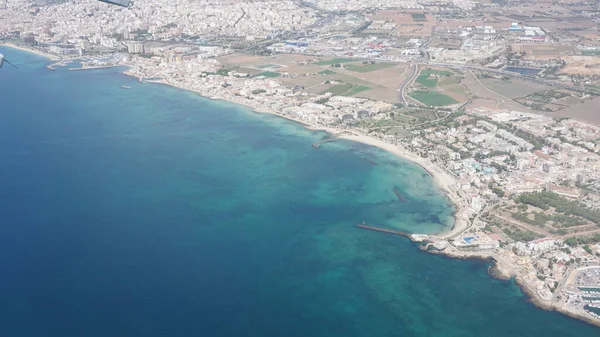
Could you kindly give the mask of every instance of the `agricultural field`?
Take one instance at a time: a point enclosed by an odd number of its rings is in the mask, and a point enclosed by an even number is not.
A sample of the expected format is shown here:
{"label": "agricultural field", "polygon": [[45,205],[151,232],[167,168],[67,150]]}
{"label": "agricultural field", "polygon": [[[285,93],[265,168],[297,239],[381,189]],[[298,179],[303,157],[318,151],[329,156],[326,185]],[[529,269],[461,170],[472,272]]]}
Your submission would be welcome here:
{"label": "agricultural field", "polygon": [[350,71],[363,73],[375,71],[392,67],[393,67],[397,64],[391,63],[375,63],[373,64],[357,64],[359,65],[352,64],[346,65],[345,68]]}
{"label": "agricultural field", "polygon": [[343,93],[343,96],[351,96],[355,95],[359,93],[370,89],[370,87],[359,85],[353,85],[349,90]]}
{"label": "agricultural field", "polygon": [[[470,96],[468,88],[460,82],[464,79],[461,73],[440,69],[424,68],[420,72],[413,85],[417,90],[414,98],[428,105],[437,106],[449,105],[468,100]],[[416,97],[424,98],[425,102]],[[431,104],[426,102],[432,102]]]}
{"label": "agricultural field", "polygon": [[353,85],[349,83],[341,83],[343,84],[338,84],[334,85],[323,91],[319,93],[321,94],[330,93],[335,96],[337,95],[341,95],[349,90],[353,87]]}
{"label": "agricultural field", "polygon": [[565,45],[537,44],[513,44],[512,47],[513,51],[518,52],[525,52],[525,59],[540,59],[559,58],[560,56],[575,55],[575,50],[573,46]]}
{"label": "agricultural field", "polygon": [[314,57],[296,54],[268,56],[257,56],[235,53],[216,58],[220,63],[227,67],[232,68],[243,67],[259,69],[267,69],[271,68],[275,69],[307,65],[311,64],[315,59]]}
{"label": "agricultural field", "polygon": [[[566,108],[569,104],[569,102],[574,100],[568,100],[573,96],[568,92],[564,91],[548,90],[537,92],[520,98],[515,99],[516,101],[525,106],[538,110],[545,111],[549,112],[556,111]],[[570,102],[576,104],[578,103],[575,99],[575,102]]]}
{"label": "agricultural field", "polygon": [[327,70],[323,70],[319,72],[318,73],[318,74],[323,75],[332,75],[336,74],[336,72],[329,70],[325,69]]}
{"label": "agricultural field", "polygon": [[409,11],[401,10],[387,9],[385,10],[380,10],[373,14],[368,16],[369,20],[374,21],[383,21],[394,22],[396,26],[396,30],[394,31],[394,35],[401,36],[411,35],[414,36],[431,36],[431,27],[436,26],[436,19],[432,14],[419,11]]}
{"label": "agricultural field", "polygon": [[552,117],[568,117],[577,119],[593,124],[600,126],[600,113],[598,113],[598,106],[600,106],[600,96],[591,96],[593,97],[583,100],[581,100],[579,104],[569,106],[559,111],[545,113]]}
{"label": "agricultural field", "polygon": [[484,78],[479,80],[489,89],[497,93],[510,99],[514,99],[533,94],[542,91],[551,89],[551,87],[523,80],[512,78],[509,80],[505,80],[493,78]]}
{"label": "agricultural field", "polygon": [[438,85],[438,80],[449,77],[453,75],[453,73],[449,71],[443,71],[427,68],[420,71],[419,75],[416,80],[416,83],[418,83],[425,87],[434,88]]}
{"label": "agricultural field", "polygon": [[357,61],[355,59],[341,58],[334,58],[334,59],[315,62],[314,61],[314,65],[323,66],[328,66],[336,64],[352,62],[353,62]]}
{"label": "agricultural field", "polygon": [[274,64],[262,64],[264,65],[259,65],[255,67],[261,69],[274,68],[280,68],[281,66]]}
{"label": "agricultural field", "polygon": [[267,71],[256,74],[255,76],[262,76],[270,78],[275,78],[281,76],[281,74],[277,72],[276,72]]}
{"label": "agricultural field", "polygon": [[408,94],[413,98],[420,102],[429,106],[444,106],[458,103],[456,100],[449,96],[435,91],[416,91]]}
{"label": "agricultural field", "polygon": [[427,21],[426,15],[423,13],[411,13],[411,16],[414,22],[418,22]]}
{"label": "agricultural field", "polygon": [[585,50],[581,51],[581,54],[585,56],[600,56],[600,49],[595,49],[597,50]]}
{"label": "agricultural field", "polygon": [[372,89],[370,87],[361,85],[357,85],[349,83],[344,83],[340,84],[336,84],[320,92],[320,94],[330,93],[334,95],[343,96],[352,96],[364,91]]}

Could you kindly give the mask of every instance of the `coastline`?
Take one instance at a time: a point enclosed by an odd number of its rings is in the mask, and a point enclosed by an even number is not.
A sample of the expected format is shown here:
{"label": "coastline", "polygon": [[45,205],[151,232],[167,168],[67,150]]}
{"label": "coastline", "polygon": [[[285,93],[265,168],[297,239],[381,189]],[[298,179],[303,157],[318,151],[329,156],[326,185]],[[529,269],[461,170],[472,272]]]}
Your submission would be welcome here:
{"label": "coastline", "polygon": [[[310,124],[304,121],[273,111],[251,105],[246,102],[241,102],[232,98],[216,96],[208,97],[196,90],[172,83],[166,80],[145,80],[148,82],[167,85],[180,89],[191,91],[211,100],[222,100],[242,105],[249,108],[256,113],[267,113],[299,123],[308,129],[323,131],[332,134],[344,131],[352,131],[351,135],[347,134],[341,135],[339,138],[358,142],[379,148],[418,165],[431,175],[436,185],[444,191],[456,209],[454,224],[449,230],[430,236],[439,239],[447,239],[467,229],[469,223],[466,203],[456,190],[457,182],[453,176],[427,159],[419,156],[401,147],[361,133],[357,131],[340,129]],[[493,264],[488,271],[490,276],[504,280],[509,280],[513,278],[530,303],[541,309],[549,311],[556,311],[572,318],[580,320],[592,325],[600,327],[600,321],[594,320],[590,318],[549,301],[543,300],[537,293],[519,274],[519,270],[493,252],[466,252],[447,249],[443,251],[426,251],[426,253],[444,256],[449,258],[466,259],[479,259]],[[0,44],[7,47],[29,52],[57,61],[62,59],[53,55],[35,50],[8,44]],[[126,71],[121,72],[128,76],[140,78]]]}
{"label": "coastline", "polygon": [[[436,234],[436,237],[442,238],[446,238],[454,236],[468,228],[468,223],[467,204],[460,196],[456,190],[457,182],[455,178],[445,171],[437,166],[427,159],[419,156],[401,147],[361,133],[355,130],[340,129],[308,123],[304,121],[270,110],[248,104],[232,98],[227,98],[218,96],[206,97],[201,92],[161,79],[163,80],[149,80],[146,82],[168,85],[177,88],[197,93],[203,97],[215,100],[222,100],[245,106],[252,110],[253,112],[271,114],[300,124],[310,130],[323,131],[333,135],[344,131],[349,132],[339,136],[338,138],[357,142],[379,148],[398,157],[411,162],[419,166],[427,172],[432,178],[436,186],[443,190],[446,195],[455,208],[454,221],[453,225],[447,230]],[[138,77],[124,70],[123,74],[130,76]]]}
{"label": "coastline", "polygon": [[523,294],[527,297],[527,301],[538,308],[547,311],[555,311],[567,316],[584,322],[594,326],[600,327],[600,321],[587,316],[579,312],[574,311],[564,306],[551,301],[545,300],[540,297],[535,289],[525,281],[520,273],[522,269],[505,260],[506,259],[491,251],[470,252],[450,250],[447,249],[442,251],[434,250],[425,250],[426,253],[443,256],[447,258],[470,260],[480,260],[486,262],[491,263],[488,273],[490,276],[500,280],[507,281],[513,278]]}
{"label": "coastline", "polygon": [[55,55],[40,51],[36,49],[20,46],[10,43],[1,43],[0,46],[2,46],[15,49],[26,52],[32,53],[49,59],[53,61],[58,61],[62,60],[62,58]]}

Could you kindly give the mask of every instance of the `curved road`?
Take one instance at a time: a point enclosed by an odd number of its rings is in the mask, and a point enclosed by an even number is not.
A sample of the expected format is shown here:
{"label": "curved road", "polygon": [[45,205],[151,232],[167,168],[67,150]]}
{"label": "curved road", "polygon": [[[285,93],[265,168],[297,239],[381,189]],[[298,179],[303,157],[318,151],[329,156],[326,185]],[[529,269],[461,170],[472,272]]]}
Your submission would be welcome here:
{"label": "curved road", "polygon": [[419,71],[418,72],[419,67],[418,67],[417,63],[411,63],[412,70],[412,74],[409,76],[408,80],[404,82],[401,86],[399,90],[401,94],[401,98],[405,106],[408,106],[409,103],[407,98],[406,91],[407,87],[412,84],[417,77],[418,77]]}

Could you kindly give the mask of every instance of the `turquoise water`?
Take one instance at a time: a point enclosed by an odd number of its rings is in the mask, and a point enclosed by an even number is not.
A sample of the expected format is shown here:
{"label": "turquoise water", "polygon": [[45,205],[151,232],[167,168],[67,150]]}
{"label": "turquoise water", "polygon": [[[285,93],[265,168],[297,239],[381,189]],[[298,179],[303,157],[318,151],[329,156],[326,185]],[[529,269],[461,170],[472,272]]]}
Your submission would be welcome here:
{"label": "turquoise water", "polygon": [[[361,230],[354,225],[363,221],[376,226],[423,233],[439,232],[451,225],[453,208],[422,169],[377,149],[348,141],[328,143],[318,150],[309,145],[326,134],[306,130],[296,124],[221,101],[210,101],[191,93],[159,85],[142,84],[111,69],[77,72],[45,70],[45,61],[30,54],[0,48],[20,69],[3,68],[0,72],[0,175],[3,181],[0,196],[0,326],[10,336],[484,336],[597,336],[600,330],[556,313],[540,311],[528,303],[514,283],[491,279],[483,262],[452,260],[423,253],[404,238]],[[407,201],[401,202],[394,193],[395,186]]]}

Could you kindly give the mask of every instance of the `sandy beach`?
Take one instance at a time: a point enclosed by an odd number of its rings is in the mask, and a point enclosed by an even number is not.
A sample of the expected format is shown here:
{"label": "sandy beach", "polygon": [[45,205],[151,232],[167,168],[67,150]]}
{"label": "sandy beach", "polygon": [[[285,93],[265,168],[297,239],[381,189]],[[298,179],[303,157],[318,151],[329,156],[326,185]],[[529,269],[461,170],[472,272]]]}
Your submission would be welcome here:
{"label": "sandy beach", "polygon": [[[456,208],[455,219],[454,224],[448,232],[438,233],[439,238],[444,238],[452,236],[468,228],[468,218],[466,204],[463,198],[461,198],[457,191],[457,183],[455,178],[441,168],[435,165],[428,160],[417,155],[403,148],[383,141],[379,139],[362,134],[355,130],[338,129],[319,125],[311,124],[296,118],[285,115],[274,111],[251,105],[246,102],[230,97],[207,97],[210,99],[221,99],[245,106],[257,113],[266,113],[274,115],[299,123],[309,129],[324,131],[331,134],[335,134],[344,131],[350,131],[352,134],[347,133],[339,137],[341,138],[377,147],[404,159],[406,159],[420,166],[428,172],[433,178],[435,182],[447,195]],[[11,44],[2,44],[5,46],[16,49],[37,54],[55,61],[62,60],[59,57],[43,52],[34,49],[26,48]],[[148,82],[168,85],[177,88],[195,92],[205,97],[204,93],[164,79],[162,80],[148,80]],[[126,70],[123,74],[135,77],[140,78]],[[94,69],[95,67],[83,68],[76,70]],[[103,66],[97,68],[107,68]]]}
{"label": "sandy beach", "polygon": [[[202,92],[162,79],[164,80],[145,80],[148,82],[162,84],[197,93],[202,96],[215,100],[222,100],[246,106],[256,113],[267,113],[299,123],[308,129],[323,131],[332,134],[347,132],[338,137],[376,147],[419,165],[431,175],[436,185],[444,191],[456,208],[454,225],[449,231],[430,236],[433,240],[442,239],[447,239],[467,229],[469,225],[467,210],[468,204],[458,191],[457,179],[452,175],[430,161],[415,154],[404,148],[361,133],[355,130],[338,129],[319,125],[310,124],[306,122],[277,112],[254,106],[233,97],[220,97],[216,96],[208,97]],[[537,293],[520,275],[520,268],[509,261],[504,256],[491,252],[466,252],[453,249],[447,249],[443,251],[427,251],[431,253],[446,256],[450,258],[469,259],[480,259],[494,263],[489,271],[492,276],[505,280],[514,278],[521,289],[529,298],[531,303],[544,310],[555,310],[571,317],[579,319],[594,325],[600,326],[599,322],[567,308],[549,301],[543,300]],[[55,60],[61,60],[58,57],[34,50],[8,44],[4,44],[4,46],[30,52]],[[122,72],[128,76],[139,77],[127,71]]]}
{"label": "sandy beach", "polygon": [[61,59],[61,58],[55,55],[54,55],[37,50],[32,48],[28,48],[16,45],[9,43],[2,43],[4,44],[0,44],[0,46],[3,46],[23,51],[33,53],[40,56],[45,57],[51,60],[56,61],[62,60]]}
{"label": "sandy beach", "polygon": [[[450,174],[427,159],[419,156],[401,147],[361,133],[355,130],[340,129],[308,123],[304,121],[274,111],[251,105],[247,103],[233,98],[215,97],[207,97],[211,99],[219,99],[231,102],[245,106],[257,113],[266,113],[278,116],[301,124],[311,130],[325,131],[330,134],[335,134],[346,131],[339,138],[358,142],[379,148],[395,155],[399,157],[410,161],[420,166],[428,172],[432,177],[436,185],[444,191],[456,209],[454,224],[448,231],[436,234],[440,238],[447,238],[457,234],[468,228],[467,204],[457,191],[457,180]],[[181,89],[195,92],[205,97],[202,92],[180,85],[171,82],[163,79],[164,80],[152,80],[147,82],[169,85]],[[125,71],[124,74],[131,76],[136,76]]]}

